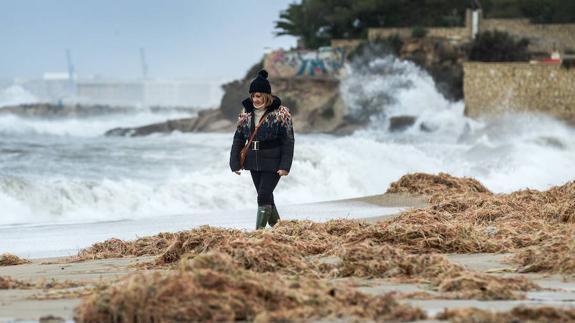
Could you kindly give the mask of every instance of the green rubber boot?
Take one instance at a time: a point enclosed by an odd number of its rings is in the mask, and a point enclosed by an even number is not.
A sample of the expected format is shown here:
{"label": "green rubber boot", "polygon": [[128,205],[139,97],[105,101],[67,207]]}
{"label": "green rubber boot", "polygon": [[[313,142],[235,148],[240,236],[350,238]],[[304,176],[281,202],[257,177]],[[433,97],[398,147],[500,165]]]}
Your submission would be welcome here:
{"label": "green rubber boot", "polygon": [[260,206],[258,207],[256,224],[256,230],[259,229],[263,229],[266,227],[271,214],[272,214],[272,206],[270,205],[263,205],[265,206]]}
{"label": "green rubber boot", "polygon": [[269,223],[271,227],[275,226],[280,219],[280,218],[279,214],[275,205],[272,205],[272,212],[268,220],[268,224]]}

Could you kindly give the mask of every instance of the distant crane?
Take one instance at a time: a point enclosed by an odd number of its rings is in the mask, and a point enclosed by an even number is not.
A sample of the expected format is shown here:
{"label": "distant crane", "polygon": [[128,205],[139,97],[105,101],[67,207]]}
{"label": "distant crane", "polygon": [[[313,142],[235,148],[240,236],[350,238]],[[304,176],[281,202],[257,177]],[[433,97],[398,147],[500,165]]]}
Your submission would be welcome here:
{"label": "distant crane", "polygon": [[143,78],[146,79],[148,78],[148,67],[146,59],[145,49],[144,48],[140,48],[140,55]]}
{"label": "distant crane", "polygon": [[75,96],[76,94],[76,87],[75,70],[72,59],[72,55],[70,49],[66,49],[66,53],[68,69],[69,90],[71,95]]}
{"label": "distant crane", "polygon": [[141,101],[144,106],[147,107],[148,99],[148,67],[146,57],[145,48],[141,47],[140,50],[140,55],[142,72],[142,76],[143,78],[141,83],[142,89],[142,96]]}

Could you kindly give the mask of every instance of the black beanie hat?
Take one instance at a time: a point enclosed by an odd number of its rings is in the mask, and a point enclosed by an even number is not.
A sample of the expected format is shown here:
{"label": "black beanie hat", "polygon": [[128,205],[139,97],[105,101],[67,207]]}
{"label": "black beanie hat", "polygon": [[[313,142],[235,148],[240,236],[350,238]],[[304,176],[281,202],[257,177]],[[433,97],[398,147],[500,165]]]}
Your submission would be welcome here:
{"label": "black beanie hat", "polygon": [[257,77],[251,82],[249,90],[249,93],[258,92],[271,94],[271,87],[269,82],[267,79],[268,75],[267,71],[262,69],[258,73]]}

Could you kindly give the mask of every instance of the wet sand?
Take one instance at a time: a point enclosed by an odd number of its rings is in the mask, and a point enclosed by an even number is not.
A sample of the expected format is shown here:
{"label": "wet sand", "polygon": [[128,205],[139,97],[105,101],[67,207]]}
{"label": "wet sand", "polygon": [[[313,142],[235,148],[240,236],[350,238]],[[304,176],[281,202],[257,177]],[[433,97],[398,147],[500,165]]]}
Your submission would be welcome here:
{"label": "wet sand", "polygon": [[[61,298],[64,292],[75,292],[102,282],[109,282],[122,277],[136,270],[132,265],[149,261],[154,257],[147,257],[95,260],[73,263],[67,263],[65,258],[32,259],[32,263],[15,266],[0,267],[0,276],[7,276],[27,282],[48,281],[82,283],[85,287],[61,289],[25,289],[0,290],[0,322],[20,320],[36,321],[42,317],[51,315],[72,321],[74,307],[80,303],[80,297],[73,295],[63,299],[44,299],[40,300],[31,298]],[[560,307],[575,307],[575,280],[564,281],[562,277],[533,274],[519,274],[511,273],[511,265],[504,263],[506,254],[481,254],[461,255],[447,255],[449,259],[470,269],[489,273],[493,275],[519,275],[527,277],[544,288],[554,289],[528,293],[528,299],[520,301],[436,300],[405,299],[400,301],[422,308],[431,316],[441,312],[445,308],[476,307],[499,311],[508,310],[520,304],[527,304],[531,306],[539,306],[548,305]],[[391,208],[396,207],[402,209],[425,206],[425,198],[396,194],[387,194],[340,201],[317,203],[315,206],[340,204],[349,206],[365,203]],[[368,280],[355,278],[351,281],[363,292],[379,295],[394,291],[405,292],[430,291],[426,286],[417,284],[400,284],[381,279]],[[368,221],[381,221],[397,215],[397,212],[364,219]]]}
{"label": "wet sand", "polygon": [[[0,267],[0,276],[7,276],[27,282],[47,281],[68,282],[77,282],[89,287],[102,282],[111,282],[128,274],[134,270],[131,265],[150,260],[154,257],[140,257],[136,258],[107,259],[72,263],[65,263],[66,258],[54,258],[32,259],[32,263],[15,266]],[[46,299],[38,300],[32,298],[51,298],[58,297],[64,292],[74,292],[82,289],[83,287],[61,289],[18,289],[0,290],[0,322],[19,320],[38,320],[42,317],[51,315],[68,320],[73,320],[73,310],[80,302],[80,298],[76,297],[61,299]]]}

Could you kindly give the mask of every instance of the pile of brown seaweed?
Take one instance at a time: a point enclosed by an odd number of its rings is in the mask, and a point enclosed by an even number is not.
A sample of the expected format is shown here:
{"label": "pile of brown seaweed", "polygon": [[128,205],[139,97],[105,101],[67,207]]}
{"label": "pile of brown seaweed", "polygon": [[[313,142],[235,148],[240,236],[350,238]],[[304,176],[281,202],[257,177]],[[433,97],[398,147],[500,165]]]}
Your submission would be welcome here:
{"label": "pile of brown seaweed", "polygon": [[472,178],[458,178],[445,173],[440,173],[437,175],[422,173],[414,173],[402,176],[398,181],[392,183],[385,193],[406,193],[432,196],[439,193],[443,194],[470,193],[476,192],[490,194],[492,193],[478,181]]}
{"label": "pile of brown seaweed", "polygon": [[132,275],[107,289],[97,292],[88,298],[76,309],[75,320],[79,322],[103,322],[107,321],[126,322],[208,321],[295,321],[324,318],[345,319],[410,321],[424,319],[425,315],[421,310],[397,303],[391,296],[374,297],[359,292],[354,289],[332,285],[324,280],[295,276],[289,277],[275,273],[258,274],[238,266],[228,254],[210,252],[191,259],[183,258],[178,269],[165,272],[145,272]]}
{"label": "pile of brown seaweed", "polygon": [[192,230],[173,233],[161,233],[154,236],[141,238],[131,241],[125,241],[118,239],[110,239],[80,251],[75,259],[77,261],[93,259],[115,258],[132,256],[155,255],[161,255],[159,260],[165,263],[171,263],[179,260],[184,253],[200,254],[209,250],[226,245],[233,241],[239,244],[246,240],[256,246],[258,241],[271,238],[274,242],[286,245],[291,251],[301,255],[322,254],[336,247],[341,236],[360,231],[370,225],[358,221],[342,220],[333,220],[325,223],[317,223],[309,221],[282,221],[270,231],[244,231],[203,226]]}
{"label": "pile of brown seaweed", "polygon": [[[384,242],[367,239],[361,235],[370,232],[374,225],[353,221],[336,220],[322,224],[305,221],[282,221],[274,230],[268,231],[245,232],[205,227],[176,234],[178,238],[165,250],[158,249],[157,264],[162,265],[176,262],[183,258],[193,258],[209,252],[218,252],[228,255],[236,267],[256,272],[270,272],[287,275],[297,274],[315,278],[346,277],[373,277],[392,278],[427,283],[450,298],[509,299],[519,299],[523,297],[522,292],[538,288],[524,279],[499,278],[470,271],[451,263],[443,256],[431,254],[413,254]],[[328,265],[321,261],[326,257],[334,257],[340,260]],[[130,245],[138,242],[125,242]]]}
{"label": "pile of brown seaweed", "polygon": [[539,289],[537,285],[522,277],[513,277],[505,278],[467,270],[463,267],[449,262],[445,256],[433,254],[409,254],[402,250],[388,245],[378,246],[362,243],[342,250],[339,255],[343,261],[335,268],[337,276],[344,277],[391,278],[399,278],[405,281],[420,282],[426,282],[434,289],[442,293],[441,298],[460,299],[499,300],[504,299],[523,299],[526,291]]}
{"label": "pile of brown seaweed", "polygon": [[532,272],[548,272],[561,274],[567,276],[575,276],[575,231],[571,230],[563,232],[535,247],[530,247],[520,251],[514,256],[513,260],[520,265],[519,272],[525,273]]}
{"label": "pile of brown seaweed", "polygon": [[0,290],[5,289],[28,289],[32,287],[33,285],[13,278],[6,276],[0,276]]}
{"label": "pile of brown seaweed", "polygon": [[552,307],[534,307],[518,306],[507,312],[502,312],[498,313],[474,308],[466,309],[445,310],[444,312],[439,314],[436,318],[440,320],[448,320],[455,323],[504,323],[519,322],[542,323],[554,322],[565,323],[575,321],[575,309],[564,309]]}
{"label": "pile of brown seaweed", "polygon": [[87,283],[72,281],[59,281],[54,279],[48,280],[44,279],[40,279],[33,283],[20,280],[7,276],[0,276],[0,289],[41,289],[45,290],[54,289],[65,289],[81,287]]}
{"label": "pile of brown seaweed", "polygon": [[5,254],[0,255],[0,266],[7,266],[25,264],[30,263],[30,261],[26,259],[21,258],[15,255],[7,253],[3,253]]}
{"label": "pile of brown seaweed", "polygon": [[133,241],[128,242],[115,238],[109,239],[103,242],[97,243],[88,248],[81,250],[75,260],[80,261],[80,260],[114,258],[119,258],[129,256],[137,256],[156,255],[166,249],[172,242],[177,237],[177,233],[160,233],[150,237],[143,237]]}
{"label": "pile of brown seaweed", "polygon": [[377,228],[374,232],[374,238],[396,245],[415,253],[441,252],[449,253],[510,252],[526,247],[539,245],[562,232],[572,230],[575,226],[575,181],[544,191],[524,190],[506,194],[469,193],[461,194],[438,193],[433,196],[429,207],[408,211],[393,219],[376,224]]}

